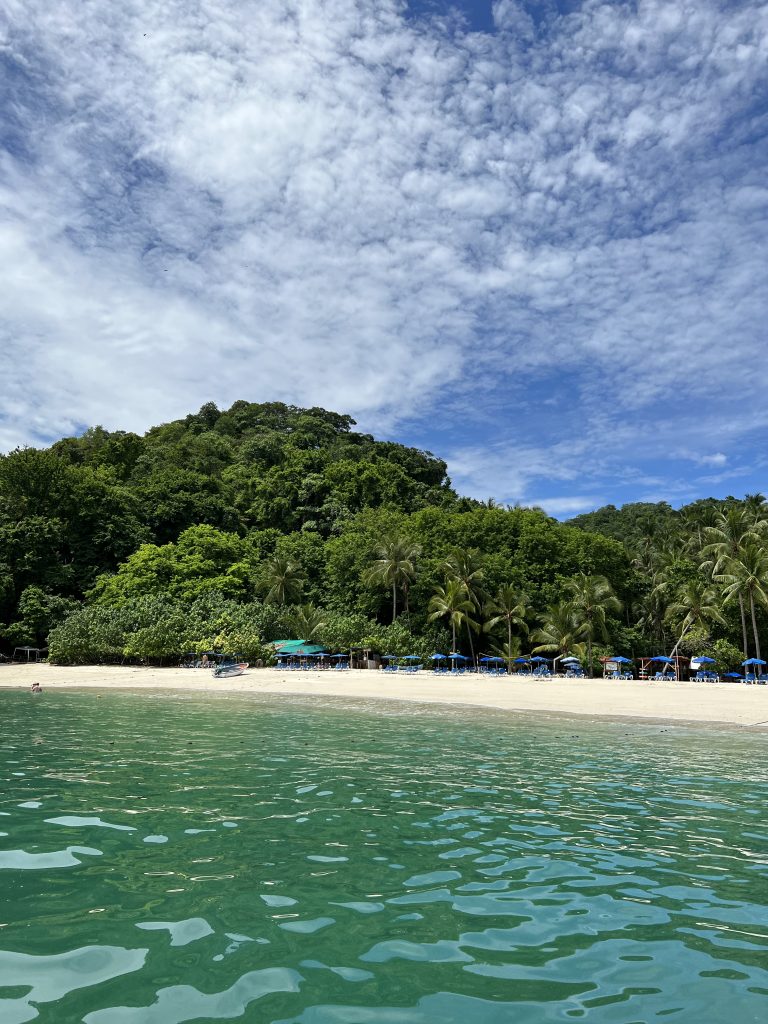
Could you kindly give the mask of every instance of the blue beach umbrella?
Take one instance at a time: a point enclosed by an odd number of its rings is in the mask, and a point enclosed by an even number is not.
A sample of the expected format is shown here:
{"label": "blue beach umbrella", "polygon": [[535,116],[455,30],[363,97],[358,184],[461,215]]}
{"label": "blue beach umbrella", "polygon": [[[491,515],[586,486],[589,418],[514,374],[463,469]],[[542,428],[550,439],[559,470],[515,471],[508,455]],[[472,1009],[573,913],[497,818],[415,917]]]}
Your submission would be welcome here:
{"label": "blue beach umbrella", "polygon": [[616,663],[626,664],[630,664],[632,660],[622,656],[612,656],[609,660]]}
{"label": "blue beach umbrella", "polygon": [[764,660],[756,658],[750,658],[740,663],[744,666],[756,665],[760,666],[764,666],[767,664]]}
{"label": "blue beach umbrella", "polygon": [[659,656],[655,656],[649,659],[649,661],[653,661],[671,664],[673,663],[673,659],[667,656],[661,655]]}
{"label": "blue beach umbrella", "polygon": [[447,660],[447,656],[440,653],[435,653],[431,656],[431,660],[436,661]]}
{"label": "blue beach umbrella", "polygon": [[514,659],[514,663],[517,664],[528,664],[528,658],[524,657],[519,657]]}
{"label": "blue beach umbrella", "polygon": [[402,660],[407,661],[421,661],[421,656],[414,654],[408,654],[410,655],[403,656]]}
{"label": "blue beach umbrella", "polygon": [[550,659],[540,656],[535,656],[529,659],[532,662],[540,663],[549,661]]}
{"label": "blue beach umbrella", "polygon": [[452,652],[449,654],[449,658],[459,660],[469,660],[466,656],[456,652]]}
{"label": "blue beach umbrella", "polygon": [[711,658],[707,656],[695,656],[690,660],[699,664],[715,664],[715,659]]}
{"label": "blue beach umbrella", "polygon": [[733,672],[729,672],[724,674],[724,678],[738,679],[742,678],[739,673]]}
{"label": "blue beach umbrella", "polygon": [[350,655],[339,653],[337,654],[332,655],[333,660],[334,659],[348,659]]}

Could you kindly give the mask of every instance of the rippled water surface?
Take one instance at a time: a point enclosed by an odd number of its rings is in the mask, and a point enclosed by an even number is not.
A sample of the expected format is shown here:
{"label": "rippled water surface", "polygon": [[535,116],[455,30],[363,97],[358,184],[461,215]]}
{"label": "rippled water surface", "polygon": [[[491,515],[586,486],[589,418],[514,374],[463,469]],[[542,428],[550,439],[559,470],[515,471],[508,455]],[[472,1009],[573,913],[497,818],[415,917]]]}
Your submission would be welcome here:
{"label": "rippled water surface", "polygon": [[43,697],[0,693],[0,1021],[103,1024],[174,1024],[189,1021],[243,1020],[263,1024],[536,1024],[585,1018],[592,1024],[630,1024],[669,1019],[699,1024],[768,1021],[768,844],[765,734],[515,719],[501,714],[382,706],[375,710],[222,695],[218,698],[58,692]]}

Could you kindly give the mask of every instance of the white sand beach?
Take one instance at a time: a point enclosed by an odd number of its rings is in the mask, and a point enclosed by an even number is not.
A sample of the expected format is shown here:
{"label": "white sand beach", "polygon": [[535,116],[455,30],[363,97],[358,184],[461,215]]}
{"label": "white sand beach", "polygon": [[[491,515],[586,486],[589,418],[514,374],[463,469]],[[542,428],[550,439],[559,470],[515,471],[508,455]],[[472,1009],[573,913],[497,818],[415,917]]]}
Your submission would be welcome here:
{"label": "white sand beach", "polygon": [[272,668],[252,669],[239,678],[215,680],[207,670],[121,666],[62,667],[45,664],[0,666],[0,688],[27,689],[38,680],[46,691],[72,688],[199,691],[208,693],[235,692],[296,696],[305,695],[368,700],[375,699],[484,707],[515,712],[533,712],[666,722],[692,722],[768,728],[768,686],[733,684],[560,679],[536,680],[469,675],[455,676],[434,676],[430,672],[398,675],[376,671],[330,671],[293,673]]}

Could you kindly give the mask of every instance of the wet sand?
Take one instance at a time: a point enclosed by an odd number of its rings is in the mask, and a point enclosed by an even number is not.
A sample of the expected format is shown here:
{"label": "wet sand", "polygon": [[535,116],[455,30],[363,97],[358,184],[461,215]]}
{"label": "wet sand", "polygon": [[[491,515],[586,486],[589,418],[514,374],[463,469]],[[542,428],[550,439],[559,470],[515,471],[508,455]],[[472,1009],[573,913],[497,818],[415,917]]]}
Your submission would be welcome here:
{"label": "wet sand", "polygon": [[484,707],[517,712],[538,712],[618,719],[705,723],[768,728],[768,686],[734,684],[558,679],[540,680],[470,675],[434,675],[430,672],[400,674],[377,671],[347,671],[289,672],[272,668],[251,669],[241,677],[215,680],[209,670],[196,669],[95,666],[69,667],[33,665],[0,665],[0,688],[29,689],[33,681],[39,681],[45,690],[63,690],[69,688],[179,690],[201,692],[233,692],[393,700]]}

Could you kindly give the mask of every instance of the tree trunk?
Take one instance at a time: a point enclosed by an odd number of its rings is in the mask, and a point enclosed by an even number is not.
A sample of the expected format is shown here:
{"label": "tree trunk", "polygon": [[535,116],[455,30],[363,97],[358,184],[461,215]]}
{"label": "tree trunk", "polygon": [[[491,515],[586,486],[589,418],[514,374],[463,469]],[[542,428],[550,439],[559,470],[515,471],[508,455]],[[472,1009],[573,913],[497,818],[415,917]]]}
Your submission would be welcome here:
{"label": "tree trunk", "polygon": [[[757,628],[755,608],[754,595],[751,589],[749,592],[750,602],[750,607],[753,631],[755,645],[756,657],[759,661],[761,657],[759,637]],[[759,670],[761,666],[755,666]]]}
{"label": "tree trunk", "polygon": [[511,620],[508,619],[508,640],[507,663],[507,674],[511,674],[511,655],[512,637]]}
{"label": "tree trunk", "polygon": [[469,640],[472,659],[472,664],[475,668],[475,655],[470,626],[468,621],[466,622]]}
{"label": "tree trunk", "polygon": [[396,617],[396,583],[393,582],[392,590],[393,602],[392,621],[394,624]]}
{"label": "tree trunk", "polygon": [[587,639],[587,669],[589,678],[593,678],[592,646],[592,639],[591,634],[588,634]]}
{"label": "tree trunk", "polygon": [[743,596],[740,592],[739,595],[739,604],[742,630],[743,648],[744,660],[748,659],[748,643],[746,617]]}
{"label": "tree trunk", "polygon": [[451,617],[452,635],[452,652],[456,652],[456,626],[455,621],[453,617]]}
{"label": "tree trunk", "polygon": [[676,659],[676,655],[680,644],[684,638],[686,634],[693,624],[690,623],[684,627],[682,633],[675,644],[670,656],[673,660],[675,676],[676,681],[679,681],[678,663]]}

